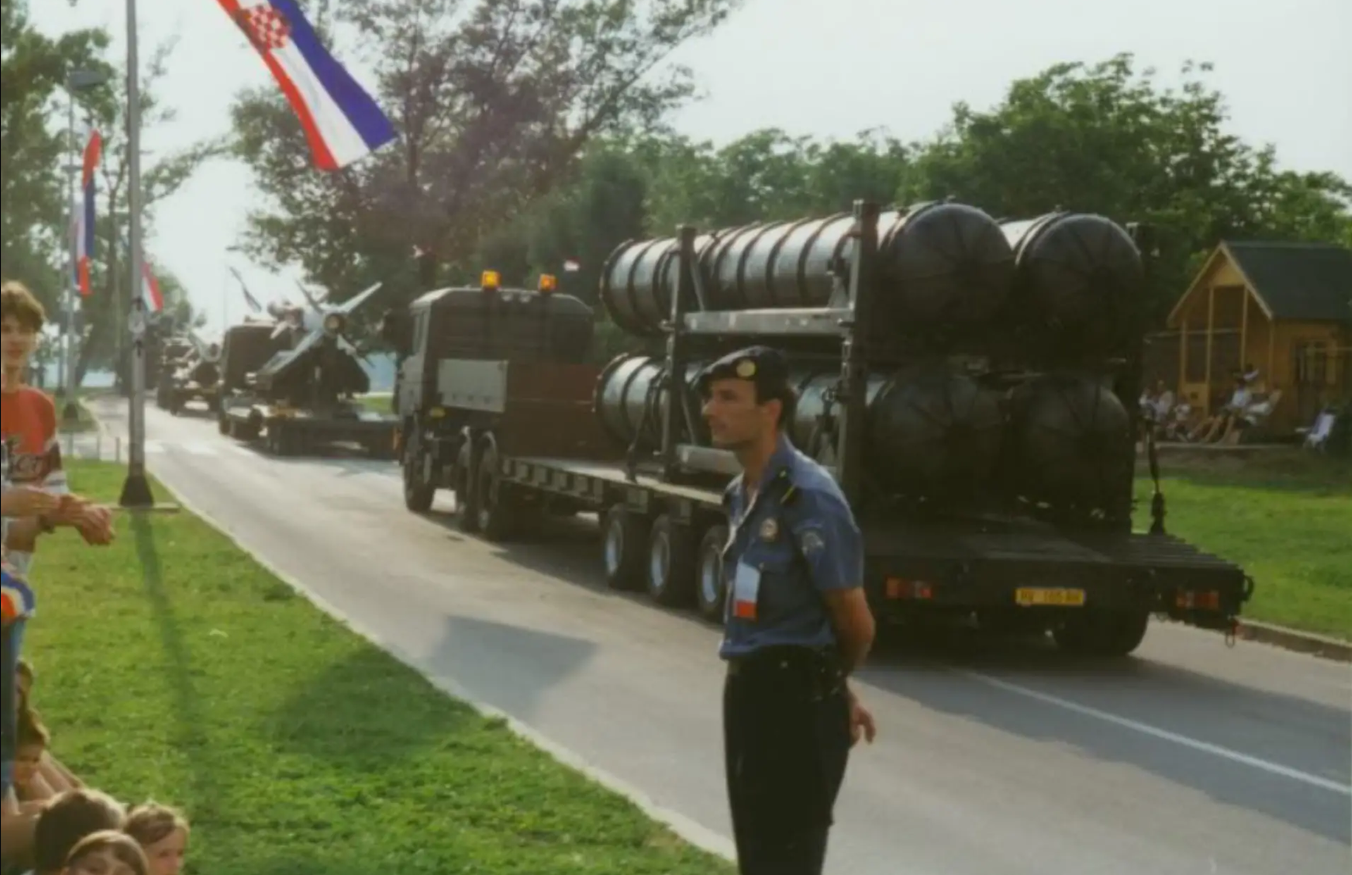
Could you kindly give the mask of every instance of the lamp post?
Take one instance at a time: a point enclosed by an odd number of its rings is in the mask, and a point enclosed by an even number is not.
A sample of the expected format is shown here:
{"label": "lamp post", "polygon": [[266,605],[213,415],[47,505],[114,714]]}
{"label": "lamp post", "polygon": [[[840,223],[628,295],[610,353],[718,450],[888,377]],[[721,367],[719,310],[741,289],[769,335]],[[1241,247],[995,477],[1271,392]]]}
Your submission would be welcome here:
{"label": "lamp post", "polygon": [[130,274],[129,289],[133,290],[130,297],[131,371],[132,383],[129,410],[129,464],[119,503],[122,507],[148,509],[155,505],[145,469],[145,336],[146,318],[143,295],[135,293],[140,287],[142,272],[142,216],[139,67],[137,13],[135,0],[126,0],[127,31],[127,100],[129,260]]}
{"label": "lamp post", "polygon": [[71,156],[66,166],[68,181],[68,198],[69,268],[62,298],[64,341],[61,345],[60,382],[65,398],[62,418],[69,423],[78,420],[79,410],[76,400],[75,309],[78,298],[78,243],[75,232],[76,188],[76,176],[81,172],[80,147],[76,139],[75,121],[76,93],[98,87],[107,81],[106,75],[97,71],[85,69],[73,69],[64,83],[68,94],[68,142]]}

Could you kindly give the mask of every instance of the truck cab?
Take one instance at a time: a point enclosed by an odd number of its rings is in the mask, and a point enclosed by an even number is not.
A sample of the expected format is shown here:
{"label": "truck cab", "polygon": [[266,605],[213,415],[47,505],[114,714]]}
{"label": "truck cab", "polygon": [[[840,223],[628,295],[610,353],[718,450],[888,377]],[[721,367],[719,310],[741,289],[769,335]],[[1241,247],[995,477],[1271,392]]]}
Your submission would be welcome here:
{"label": "truck cab", "polygon": [[[555,278],[545,275],[536,290],[504,288],[496,271],[485,271],[478,287],[452,287],[429,292],[412,303],[404,315],[387,314],[383,328],[385,339],[397,348],[400,359],[393,402],[398,420],[397,444],[403,471],[405,502],[410,511],[427,512],[438,489],[455,490],[463,528],[478,529],[473,490],[485,451],[498,445],[507,416],[538,417],[533,434],[551,439],[550,405],[589,405],[599,368],[588,363],[593,334],[594,310],[576,297],[558,293]],[[510,433],[518,437],[523,431],[514,426]]]}

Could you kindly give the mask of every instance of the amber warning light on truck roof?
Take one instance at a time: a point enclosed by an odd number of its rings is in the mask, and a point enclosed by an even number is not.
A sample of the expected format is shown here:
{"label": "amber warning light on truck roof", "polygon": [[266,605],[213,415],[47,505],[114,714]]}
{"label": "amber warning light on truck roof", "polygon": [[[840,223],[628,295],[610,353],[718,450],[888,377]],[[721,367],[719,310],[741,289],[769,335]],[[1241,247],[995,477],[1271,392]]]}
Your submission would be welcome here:
{"label": "amber warning light on truck roof", "polygon": [[558,283],[556,276],[548,274],[542,274],[539,281],[538,291],[542,294],[549,294],[557,291]]}
{"label": "amber warning light on truck roof", "polygon": [[497,271],[487,270],[481,274],[481,286],[484,291],[495,291],[499,289],[500,285],[500,276]]}

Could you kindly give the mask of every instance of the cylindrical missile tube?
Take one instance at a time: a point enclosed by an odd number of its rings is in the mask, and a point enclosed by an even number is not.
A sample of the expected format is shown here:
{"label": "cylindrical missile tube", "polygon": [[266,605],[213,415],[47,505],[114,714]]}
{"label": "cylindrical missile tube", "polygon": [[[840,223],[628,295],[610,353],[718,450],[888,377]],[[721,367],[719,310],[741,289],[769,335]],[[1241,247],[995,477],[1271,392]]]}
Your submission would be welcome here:
{"label": "cylindrical missile tube", "polygon": [[1131,493],[1121,487],[1133,477],[1135,457],[1131,419],[1123,403],[1102,380],[1075,374],[1050,374],[1019,387],[1012,393],[1011,444],[1008,462],[1019,492],[1031,501],[1069,503],[1083,507],[1117,511],[1122,509],[1103,506],[1114,496]]}
{"label": "cylindrical missile tube", "polygon": [[[1001,449],[1004,421],[999,395],[965,375],[941,364],[911,368],[892,376],[873,375],[867,384],[866,401],[869,414],[866,459],[871,478],[890,492],[930,494],[963,490],[983,483],[996,471]],[[600,377],[595,408],[609,434],[626,446],[638,438],[639,449],[651,451],[659,447],[665,391],[653,388],[664,375],[664,361],[644,356],[622,356],[611,362]],[[799,398],[795,417],[788,427],[788,435],[799,449],[826,462],[834,445],[823,431],[823,415],[843,416],[844,410],[833,398],[840,375],[839,367],[800,365],[791,369],[790,378]],[[690,365],[686,382],[693,388],[704,363]]]}
{"label": "cylindrical missile tube", "polygon": [[[992,319],[1004,305],[1013,284],[1014,256],[996,221],[975,207],[952,203],[928,203],[903,212],[884,212],[879,218],[879,317],[890,327],[918,330],[936,326],[966,326]],[[705,306],[713,311],[827,307],[836,289],[846,282],[854,244],[852,215],[837,215],[786,222],[767,222],[719,231],[696,240],[697,268],[706,297]],[[614,321],[628,333],[656,337],[670,313],[671,295],[675,286],[676,242],[674,238],[625,243],[610,256],[603,271],[600,298]]]}
{"label": "cylindrical missile tube", "polygon": [[1032,319],[1085,349],[1102,349],[1113,344],[1115,338],[1135,330],[1143,304],[1145,274],[1141,254],[1123,227],[1099,215],[1058,212],[1033,219],[1003,222],[1002,230],[1015,254],[1017,297]]}

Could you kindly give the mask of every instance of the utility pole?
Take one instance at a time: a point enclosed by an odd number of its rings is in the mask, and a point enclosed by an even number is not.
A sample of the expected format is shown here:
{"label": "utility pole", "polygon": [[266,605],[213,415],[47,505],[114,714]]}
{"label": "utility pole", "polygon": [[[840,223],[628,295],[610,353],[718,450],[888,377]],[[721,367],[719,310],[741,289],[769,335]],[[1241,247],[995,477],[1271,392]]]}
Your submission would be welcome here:
{"label": "utility pole", "polygon": [[154,499],[145,470],[145,340],[146,320],[144,296],[141,292],[143,271],[142,238],[142,212],[138,35],[136,0],[126,0],[127,32],[127,78],[128,184],[130,295],[131,375],[132,381],[129,411],[129,465],[119,504],[125,508],[149,509],[154,507]]}

